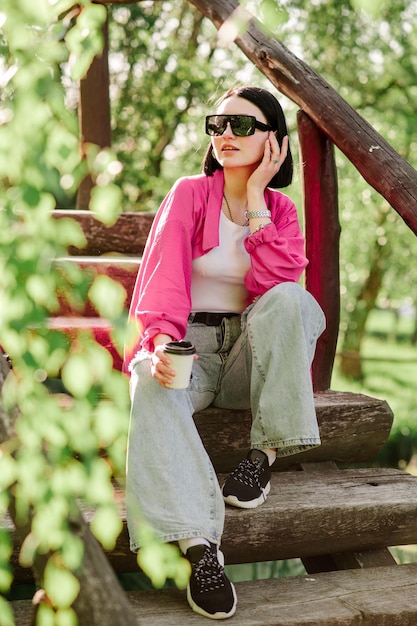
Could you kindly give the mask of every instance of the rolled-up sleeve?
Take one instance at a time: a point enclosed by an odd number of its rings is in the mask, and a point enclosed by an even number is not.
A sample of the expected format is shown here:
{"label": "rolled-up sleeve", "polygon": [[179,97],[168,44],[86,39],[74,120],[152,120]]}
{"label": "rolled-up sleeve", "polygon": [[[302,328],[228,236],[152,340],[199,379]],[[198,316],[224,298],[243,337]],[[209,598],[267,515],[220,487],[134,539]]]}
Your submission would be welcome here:
{"label": "rolled-up sleeve", "polygon": [[251,267],[245,277],[245,286],[253,296],[261,295],[276,285],[283,282],[297,282],[308,263],[305,253],[305,240],[299,225],[297,211],[292,201],[286,195],[275,192],[280,194],[276,198],[275,206],[271,206],[272,223],[247,237],[244,243],[246,249],[250,256],[251,262]]}

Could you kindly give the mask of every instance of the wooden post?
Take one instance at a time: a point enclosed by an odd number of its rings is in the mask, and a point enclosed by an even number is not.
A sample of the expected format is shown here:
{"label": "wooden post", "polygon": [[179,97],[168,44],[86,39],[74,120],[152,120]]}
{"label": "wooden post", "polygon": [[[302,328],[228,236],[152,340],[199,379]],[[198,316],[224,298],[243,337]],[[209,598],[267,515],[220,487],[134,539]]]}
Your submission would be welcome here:
{"label": "wooden post", "polygon": [[298,126],[300,149],[300,160],[302,171],[305,220],[306,252],[309,262],[306,271],[306,288],[319,302],[326,316],[327,328],[318,341],[313,367],[313,386],[316,391],[327,390],[330,385],[338,335],[340,318],[339,244],[340,226],[338,218],[337,181],[333,144],[307,115],[302,111],[298,112]]}
{"label": "wooden post", "polygon": [[[108,17],[103,27],[104,47],[101,55],[95,57],[86,75],[80,84],[80,94],[79,113],[81,140],[81,148],[86,143],[92,143],[97,145],[101,148],[111,146],[111,122],[109,88],[108,43]],[[87,176],[82,182],[77,192],[77,209],[87,209],[93,184],[91,176]]]}

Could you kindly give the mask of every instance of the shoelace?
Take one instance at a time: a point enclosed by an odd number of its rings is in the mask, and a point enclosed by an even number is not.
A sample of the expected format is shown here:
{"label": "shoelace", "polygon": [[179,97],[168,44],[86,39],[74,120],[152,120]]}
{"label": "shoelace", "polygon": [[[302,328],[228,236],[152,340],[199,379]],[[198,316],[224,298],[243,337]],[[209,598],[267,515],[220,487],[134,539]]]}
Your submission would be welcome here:
{"label": "shoelace", "polygon": [[206,592],[221,588],[225,586],[223,574],[223,568],[214,554],[210,550],[206,550],[205,554],[199,562],[195,566],[195,578],[201,591],[202,592]]}
{"label": "shoelace", "polygon": [[245,458],[231,474],[231,478],[232,477],[242,483],[251,487],[257,486],[255,487],[261,488],[260,476],[261,474],[261,461],[257,459],[254,461]]}

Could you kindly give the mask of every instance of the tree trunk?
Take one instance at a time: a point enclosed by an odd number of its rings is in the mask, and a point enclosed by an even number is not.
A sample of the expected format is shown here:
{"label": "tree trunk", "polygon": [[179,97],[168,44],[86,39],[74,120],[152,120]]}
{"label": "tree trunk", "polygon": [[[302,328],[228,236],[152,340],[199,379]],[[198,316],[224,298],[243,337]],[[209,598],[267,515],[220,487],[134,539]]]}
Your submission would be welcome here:
{"label": "tree trunk", "polygon": [[[300,106],[304,111],[331,140],[352,162],[366,181],[382,195],[401,216],[413,232],[417,234],[417,171],[394,150],[377,131],[350,106],[325,80],[292,53],[280,42],[266,35],[261,29],[256,20],[253,18],[248,21],[247,27],[242,35],[236,37],[235,42],[260,71],[264,73],[278,90]],[[188,0],[194,5],[219,28],[239,8],[240,18],[244,10],[236,0]]]}
{"label": "tree trunk", "polygon": [[[137,626],[138,623],[131,606],[114,573],[103,551],[91,532],[80,513],[69,523],[74,534],[83,540],[85,553],[80,571],[74,573],[80,584],[80,592],[73,606],[80,625],[97,626]],[[8,441],[15,436],[15,422],[18,415],[17,408],[10,414],[5,410],[1,399],[3,384],[7,376],[10,372],[10,368],[4,356],[0,353],[0,445]],[[15,525],[21,544],[31,532],[31,519],[22,527],[17,522],[15,501],[12,497],[9,509],[10,515]],[[37,583],[41,587],[47,560],[52,555],[37,555],[33,567],[34,576]],[[40,603],[44,602],[50,604],[45,594],[37,594],[38,601],[34,608],[36,613]],[[36,623],[36,618],[34,614],[32,623]]]}
{"label": "tree trunk", "polygon": [[389,244],[381,245],[375,240],[373,255],[368,276],[357,298],[354,309],[349,317],[348,325],[343,340],[339,364],[339,371],[345,377],[363,381],[363,373],[361,353],[361,349],[365,331],[366,323],[370,312],[374,309],[385,271],[386,260],[389,255]]}

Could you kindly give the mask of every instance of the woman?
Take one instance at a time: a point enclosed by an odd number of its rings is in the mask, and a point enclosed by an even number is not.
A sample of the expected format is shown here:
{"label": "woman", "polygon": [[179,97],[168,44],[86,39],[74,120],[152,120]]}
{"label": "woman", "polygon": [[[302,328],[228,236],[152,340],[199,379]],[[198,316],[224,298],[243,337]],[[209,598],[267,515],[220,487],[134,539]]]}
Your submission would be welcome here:
{"label": "woman", "polygon": [[[130,314],[136,321],[139,332],[138,343],[125,360],[131,375],[132,408],[128,450],[127,489],[128,520],[132,551],[138,550],[138,511],[142,512],[164,542],[177,542],[192,565],[187,597],[193,611],[214,619],[230,618],[236,610],[236,591],[224,573],[220,545],[224,520],[224,504],[250,509],[264,503],[270,488],[271,466],[277,456],[290,455],[320,444],[309,371],[318,337],[324,329],[324,316],[315,299],[297,284],[307,262],[304,253],[304,242],[293,201],[275,189],[289,185],[292,179],[292,160],[283,110],[274,96],[261,88],[243,86],[229,91],[219,101],[215,115],[206,117],[206,131],[212,141],[204,159],[204,174],[180,179],[164,199],[150,233],[132,299]],[[193,413],[211,405],[226,408],[252,408],[251,450],[221,488],[194,424]],[[163,345],[186,338],[197,347],[190,386],[184,390],[167,389],[175,374]]]}

